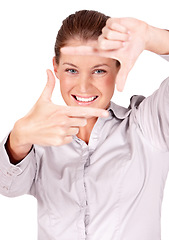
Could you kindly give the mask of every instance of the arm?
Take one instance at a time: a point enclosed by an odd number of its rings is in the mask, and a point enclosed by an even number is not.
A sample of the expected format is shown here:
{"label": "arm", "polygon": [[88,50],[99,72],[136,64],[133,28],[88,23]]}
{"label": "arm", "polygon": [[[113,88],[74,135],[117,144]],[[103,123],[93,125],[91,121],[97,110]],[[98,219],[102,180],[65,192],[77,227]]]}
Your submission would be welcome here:
{"label": "arm", "polygon": [[135,119],[143,135],[151,144],[153,146],[160,150],[165,151],[169,151],[169,78],[168,78],[164,81],[163,81],[158,90],[157,90],[150,96],[143,101],[135,112]]}
{"label": "arm", "polygon": [[91,117],[104,117],[108,116],[108,111],[96,108],[59,106],[52,103],[51,97],[55,84],[55,79],[51,71],[48,71],[48,80],[45,88],[37,102],[28,114],[16,122],[8,138],[3,141],[0,145],[0,193],[4,195],[13,197],[29,193],[34,194],[34,183],[38,177],[38,168],[39,162],[43,153],[43,148],[37,145],[48,146],[56,146],[68,143],[72,141],[72,136],[77,134],[80,127],[84,127],[87,123],[87,119]]}
{"label": "arm", "polygon": [[[164,81],[163,81],[158,90],[154,92],[151,96],[144,100],[136,113],[136,118],[138,122],[139,126],[142,131],[143,135],[147,138],[152,145],[164,151],[169,151],[169,77]],[[169,61],[169,31],[160,29],[150,26],[149,27],[149,40],[147,43],[147,50],[148,50],[160,55],[164,55],[164,58]]]}
{"label": "arm", "polygon": [[66,54],[86,55],[86,54],[90,55],[101,56],[116,59],[121,63],[120,69],[116,78],[116,84],[117,90],[122,91],[124,87],[128,74],[134,65],[137,59],[141,53],[145,50],[151,51],[160,55],[165,54],[169,54],[169,31],[161,29],[151,26],[144,22],[137,19],[131,18],[109,18],[106,25],[103,29],[102,34],[98,39],[98,44],[97,48],[81,46],[79,47],[65,47],[60,50]]}
{"label": "arm", "polygon": [[148,33],[147,40],[148,38],[146,45],[145,50],[148,50],[157,54],[162,55],[169,55],[169,31],[167,30],[160,29],[152,26],[148,25]]}

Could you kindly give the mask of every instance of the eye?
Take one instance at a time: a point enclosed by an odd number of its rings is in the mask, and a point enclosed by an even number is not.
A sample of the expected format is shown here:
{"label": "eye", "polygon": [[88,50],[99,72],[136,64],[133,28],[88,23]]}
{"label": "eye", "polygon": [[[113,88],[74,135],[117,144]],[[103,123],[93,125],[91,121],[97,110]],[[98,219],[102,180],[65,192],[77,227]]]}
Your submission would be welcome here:
{"label": "eye", "polygon": [[73,69],[69,69],[69,68],[65,70],[67,72],[73,74],[77,74],[78,73],[77,70]]}
{"label": "eye", "polygon": [[102,69],[97,69],[92,72],[95,74],[99,74],[99,75],[107,73],[106,72],[106,71]]}

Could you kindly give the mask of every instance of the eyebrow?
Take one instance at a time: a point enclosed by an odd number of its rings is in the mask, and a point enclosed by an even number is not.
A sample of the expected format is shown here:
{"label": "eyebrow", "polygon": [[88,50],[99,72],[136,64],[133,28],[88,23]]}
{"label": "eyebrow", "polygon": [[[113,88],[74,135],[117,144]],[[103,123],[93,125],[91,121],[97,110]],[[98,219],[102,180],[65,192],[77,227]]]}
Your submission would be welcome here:
{"label": "eyebrow", "polygon": [[[99,64],[97,65],[96,65],[92,67],[93,69],[96,68],[105,66],[110,67],[109,65],[105,64]],[[77,66],[71,63],[63,63],[63,65],[69,65],[73,67],[78,68]]]}
{"label": "eyebrow", "polygon": [[100,64],[96,65],[92,68],[96,68],[105,66],[110,67],[109,65],[105,64]]}
{"label": "eyebrow", "polygon": [[73,67],[78,68],[77,66],[71,63],[63,63],[63,65],[69,65]]}

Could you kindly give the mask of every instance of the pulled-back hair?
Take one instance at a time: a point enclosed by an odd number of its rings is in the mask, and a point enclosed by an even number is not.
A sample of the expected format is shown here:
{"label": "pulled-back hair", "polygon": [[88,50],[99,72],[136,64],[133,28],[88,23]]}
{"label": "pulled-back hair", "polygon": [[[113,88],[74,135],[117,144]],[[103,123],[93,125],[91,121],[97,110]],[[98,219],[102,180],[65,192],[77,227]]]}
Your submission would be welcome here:
{"label": "pulled-back hair", "polygon": [[103,27],[106,25],[106,22],[109,17],[99,12],[90,10],[82,10],[76,12],[67,17],[63,22],[61,27],[56,38],[55,49],[55,56],[57,65],[59,63],[60,53],[60,49],[66,45],[70,39],[78,39],[84,41],[93,40],[97,40],[100,35],[101,35]]}

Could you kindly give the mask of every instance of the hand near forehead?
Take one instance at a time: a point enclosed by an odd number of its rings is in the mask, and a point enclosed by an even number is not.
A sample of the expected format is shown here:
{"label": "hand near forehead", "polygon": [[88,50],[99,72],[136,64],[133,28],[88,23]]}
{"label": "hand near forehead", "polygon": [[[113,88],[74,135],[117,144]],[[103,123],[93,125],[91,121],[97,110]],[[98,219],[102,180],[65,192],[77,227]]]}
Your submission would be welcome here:
{"label": "hand near forehead", "polygon": [[109,58],[116,59],[120,62],[121,66],[116,78],[116,86],[118,91],[123,91],[123,90],[128,74],[132,68],[140,54],[145,49],[147,32],[147,24],[139,20],[132,18],[111,18],[107,20],[106,26],[102,29],[102,33],[98,39],[97,47],[84,46],[72,47],[65,47],[61,49],[63,54],[82,55],[91,55],[104,57]]}

